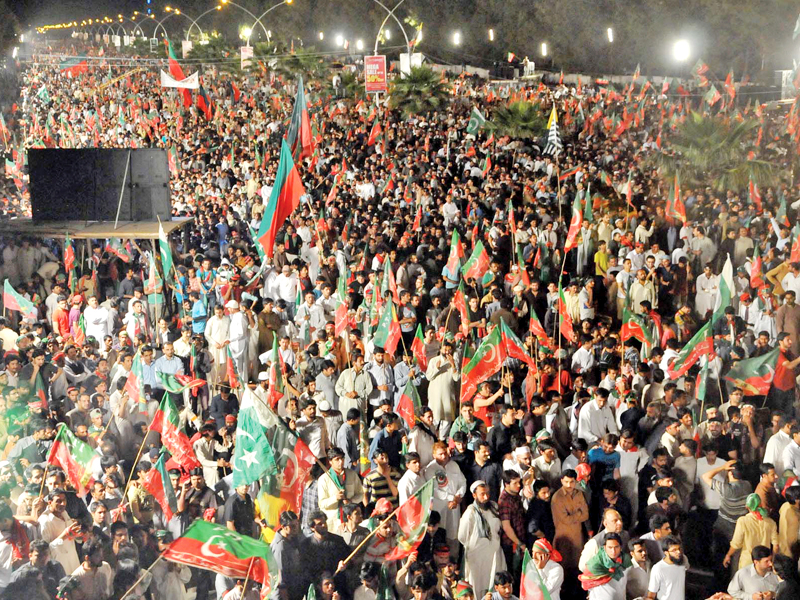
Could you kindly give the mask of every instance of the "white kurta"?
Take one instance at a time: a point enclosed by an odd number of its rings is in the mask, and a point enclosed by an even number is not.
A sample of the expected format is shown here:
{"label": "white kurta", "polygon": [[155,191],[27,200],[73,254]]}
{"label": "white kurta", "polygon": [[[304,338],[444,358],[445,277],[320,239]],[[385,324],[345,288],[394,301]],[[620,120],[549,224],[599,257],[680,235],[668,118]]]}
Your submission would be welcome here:
{"label": "white kurta", "polygon": [[73,573],[80,566],[80,562],[74,540],[63,537],[59,538],[63,531],[67,529],[73,522],[66,512],[62,513],[65,518],[60,518],[52,513],[48,510],[40,516],[38,520],[42,539],[49,543],[51,557],[63,566],[65,573]]}
{"label": "white kurta", "polygon": [[707,311],[713,310],[719,286],[719,278],[715,275],[708,277],[703,273],[697,277],[696,284],[697,290],[695,303],[695,307],[697,312],[701,318],[705,316]]}
{"label": "white kurta", "polygon": [[230,352],[236,367],[237,372],[246,382],[247,376],[247,365],[249,329],[249,323],[245,314],[239,311],[230,316],[230,322],[229,332],[230,340]]}
{"label": "white kurta", "polygon": [[542,580],[549,593],[551,600],[560,600],[560,593],[564,578],[564,571],[562,566],[558,563],[552,560],[548,560],[543,569],[537,569]]}
{"label": "white kurta", "polygon": [[207,320],[205,331],[205,336],[209,347],[208,349],[214,362],[212,368],[209,381],[216,385],[221,381],[225,374],[227,359],[226,347],[218,348],[215,345],[226,343],[229,339],[230,318],[226,315],[219,319],[215,314]]}
{"label": "white kurta", "polygon": [[454,421],[454,414],[453,401],[456,384],[459,379],[459,371],[453,368],[443,356],[436,356],[429,361],[426,376],[429,382],[428,393],[428,405],[431,409],[436,423],[443,421]]}
{"label": "white kurta", "polygon": [[[501,520],[490,511],[481,511],[474,502],[465,511],[461,519],[458,530],[458,540],[464,546],[465,554],[464,565],[465,569],[462,575],[474,589],[476,598],[483,598],[487,591],[492,590],[495,573],[506,569],[505,558],[500,543]],[[483,516],[490,534],[490,538],[480,536],[479,529],[480,518],[478,510]]]}
{"label": "white kurta", "polygon": [[457,539],[461,511],[459,504],[452,509],[448,508],[448,503],[453,500],[455,496],[464,497],[467,487],[466,479],[457,464],[451,460],[442,466],[434,460],[426,466],[424,474],[426,481],[435,478],[432,505],[432,509],[440,513],[442,519],[441,523],[446,532],[447,540],[453,540]]}

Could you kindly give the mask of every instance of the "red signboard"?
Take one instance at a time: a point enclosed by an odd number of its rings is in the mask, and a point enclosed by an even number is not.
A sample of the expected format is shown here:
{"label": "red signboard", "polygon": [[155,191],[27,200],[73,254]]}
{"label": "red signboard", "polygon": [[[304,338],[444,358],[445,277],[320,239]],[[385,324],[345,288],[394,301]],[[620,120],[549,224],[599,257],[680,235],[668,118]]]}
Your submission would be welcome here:
{"label": "red signboard", "polygon": [[364,56],[365,80],[365,89],[367,93],[387,92],[388,86],[387,80],[386,55],[376,55],[374,56]]}

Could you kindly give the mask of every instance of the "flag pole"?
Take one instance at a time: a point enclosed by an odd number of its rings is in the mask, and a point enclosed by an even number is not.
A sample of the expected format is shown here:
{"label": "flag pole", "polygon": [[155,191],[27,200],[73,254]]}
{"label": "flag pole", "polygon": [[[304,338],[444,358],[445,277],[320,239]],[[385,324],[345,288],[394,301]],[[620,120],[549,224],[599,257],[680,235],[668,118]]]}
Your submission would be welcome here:
{"label": "flag pole", "polygon": [[148,436],[153,422],[155,418],[155,414],[144,436],[141,444],[138,451],[136,458],[132,464],[131,470],[128,477],[122,498],[122,504],[124,504],[127,497],[127,493],[129,489],[132,477],[136,470],[136,466],[140,459]]}
{"label": "flag pole", "polygon": [[377,533],[379,529],[393,518],[399,511],[402,506],[402,504],[395,509],[366,536],[344,560],[339,563],[336,573],[343,571],[345,566],[350,560],[356,556],[359,551],[370,538]]}
{"label": "flag pole", "polygon": [[251,557],[249,562],[245,580],[244,583],[241,596],[242,600],[246,598],[247,587],[249,582],[250,575],[253,565],[255,557]]}
{"label": "flag pole", "polygon": [[162,552],[148,568],[142,572],[141,576],[134,583],[125,593],[119,600],[124,600],[136,587],[147,575],[155,566],[160,560],[164,558],[164,553]]}

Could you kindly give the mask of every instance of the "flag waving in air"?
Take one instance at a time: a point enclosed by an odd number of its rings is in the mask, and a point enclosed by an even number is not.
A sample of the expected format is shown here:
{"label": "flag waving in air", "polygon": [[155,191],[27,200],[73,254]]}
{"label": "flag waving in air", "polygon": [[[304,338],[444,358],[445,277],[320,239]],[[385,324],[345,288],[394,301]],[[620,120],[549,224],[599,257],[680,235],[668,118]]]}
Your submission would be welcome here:
{"label": "flag waving in air", "polygon": [[4,283],[3,294],[3,304],[5,309],[17,311],[21,313],[25,318],[36,319],[37,315],[37,310],[33,303],[15,290],[7,278]]}
{"label": "flag waving in air", "polygon": [[433,489],[435,478],[431,478],[418,490],[401,505],[397,517],[398,524],[401,530],[397,537],[397,546],[390,551],[384,558],[385,562],[402,559],[408,556],[418,548],[426,533],[432,505]]}
{"label": "flag waving in air", "polygon": [[735,362],[724,378],[732,383],[737,387],[741,388],[745,396],[766,395],[771,387],[781,349],[777,348],[761,356]]}
{"label": "flag waving in air", "polygon": [[47,464],[59,466],[65,473],[69,482],[73,485],[79,495],[85,496],[94,481],[93,473],[98,468],[100,457],[89,445],[76,437],[65,424],[61,422],[47,458]]}
{"label": "flag waving in air", "polygon": [[189,439],[179,427],[179,413],[169,394],[164,394],[158,409],[148,429],[160,433],[162,442],[167,448],[175,460],[187,471],[202,466],[196,457]]}
{"label": "flag waving in air", "polygon": [[170,544],[163,554],[167,560],[192,567],[208,570],[233,579],[249,579],[261,583],[261,598],[267,598],[278,580],[278,566],[268,545],[264,542],[232,531],[224,526],[198,519],[186,531],[182,536]]}
{"label": "flag waving in air", "polygon": [[279,229],[299,205],[300,199],[306,192],[294,163],[290,149],[284,139],[281,144],[281,150],[278,169],[270,197],[264,212],[258,234],[258,241],[261,245],[266,256],[273,258],[275,240]]}

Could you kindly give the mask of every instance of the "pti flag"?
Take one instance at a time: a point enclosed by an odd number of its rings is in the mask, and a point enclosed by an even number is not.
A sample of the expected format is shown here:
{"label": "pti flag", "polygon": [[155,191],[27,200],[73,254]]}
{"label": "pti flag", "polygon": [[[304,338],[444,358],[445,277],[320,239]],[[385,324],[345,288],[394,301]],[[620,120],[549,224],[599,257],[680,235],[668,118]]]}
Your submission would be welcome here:
{"label": "pti flag", "polygon": [[724,378],[743,390],[744,396],[751,396],[766,395],[769,391],[775,375],[775,371],[780,352],[778,347],[763,355],[745,360],[736,361]]}
{"label": "pti flag", "polygon": [[76,437],[65,424],[61,422],[47,458],[47,464],[58,466],[64,471],[68,479],[80,496],[85,496],[94,480],[93,474],[99,465],[100,456],[86,443]]}
{"label": "pti flag", "polygon": [[197,519],[185,532],[182,536],[170,544],[162,556],[170,561],[215,572],[232,579],[250,579],[261,584],[261,597],[266,598],[273,589],[273,582],[277,582],[278,574],[278,566],[268,545],[264,542],[232,531],[224,526]]}
{"label": "pti flag", "polygon": [[179,413],[169,394],[164,394],[158,409],[148,429],[160,433],[162,442],[172,455],[175,461],[188,471],[201,465],[196,457],[189,439],[179,427]]}
{"label": "pti flag", "polygon": [[396,538],[397,546],[384,556],[384,561],[400,560],[408,556],[417,549],[426,534],[428,521],[430,516],[435,478],[431,478],[416,492],[401,505],[397,515],[397,521],[401,531]]}

